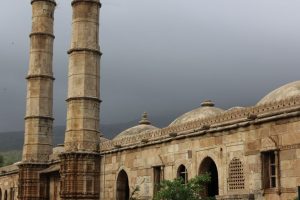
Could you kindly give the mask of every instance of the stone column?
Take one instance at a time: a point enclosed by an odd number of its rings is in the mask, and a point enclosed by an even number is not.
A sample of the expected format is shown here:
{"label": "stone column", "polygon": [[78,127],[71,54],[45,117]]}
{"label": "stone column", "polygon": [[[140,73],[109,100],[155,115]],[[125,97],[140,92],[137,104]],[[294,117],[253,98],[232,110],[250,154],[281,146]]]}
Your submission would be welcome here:
{"label": "stone column", "polygon": [[275,162],[276,168],[275,166],[276,182],[277,194],[280,195],[281,193],[281,185],[280,178],[281,180],[280,165],[280,159],[279,154],[280,156],[280,151],[276,149],[274,152],[275,156]]}
{"label": "stone column", "polygon": [[67,123],[65,137],[65,151],[61,156],[61,199],[99,199],[100,154],[99,153],[99,113],[100,99],[99,88],[100,66],[100,60],[101,54],[99,44],[99,13],[101,5],[99,0],[73,0],[72,5],[73,11],[71,47],[69,51],[68,91],[67,106]]}
{"label": "stone column", "polygon": [[32,32],[30,35],[30,54],[29,69],[27,79],[27,94],[26,105],[25,128],[25,137],[22,161],[19,165],[20,170],[19,175],[19,199],[25,200],[26,199],[39,199],[44,195],[40,187],[43,185],[40,181],[38,171],[47,167],[47,163],[49,156],[52,152],[52,134],[53,116],[52,112],[53,102],[53,81],[54,81],[52,69],[53,47],[54,36],[53,34],[54,12],[56,4],[54,0],[32,0]]}

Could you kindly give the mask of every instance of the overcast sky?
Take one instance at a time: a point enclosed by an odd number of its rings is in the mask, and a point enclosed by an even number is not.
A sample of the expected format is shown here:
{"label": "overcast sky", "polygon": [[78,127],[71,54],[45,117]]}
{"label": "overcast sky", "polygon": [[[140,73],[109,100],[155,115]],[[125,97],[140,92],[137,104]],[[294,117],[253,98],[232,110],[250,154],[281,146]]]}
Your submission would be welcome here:
{"label": "overcast sky", "polygon": [[[253,105],[270,91],[286,83],[299,80],[300,52],[300,0],[136,0],[103,0],[101,9],[100,44],[103,55],[101,61],[101,122],[106,124],[124,122],[139,118],[142,111],[148,111],[150,117],[186,112],[199,106],[204,99],[212,99],[218,107],[227,108],[234,106],[246,106]],[[29,0],[9,0],[1,2],[0,13],[1,36],[0,41],[0,131],[23,130],[25,107],[26,83],[25,78],[28,68],[29,46],[29,35],[31,27],[31,8]],[[71,26],[71,11],[70,0],[59,0],[55,15],[55,28],[54,73],[55,78],[54,93],[54,109],[55,125],[64,125],[66,116],[67,72],[68,58],[66,53],[69,47]]]}

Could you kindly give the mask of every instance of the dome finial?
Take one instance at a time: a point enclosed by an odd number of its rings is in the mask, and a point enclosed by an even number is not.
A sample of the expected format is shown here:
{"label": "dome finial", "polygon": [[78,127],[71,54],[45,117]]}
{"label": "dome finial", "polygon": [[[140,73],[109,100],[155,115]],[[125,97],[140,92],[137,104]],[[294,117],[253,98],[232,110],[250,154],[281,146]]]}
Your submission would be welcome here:
{"label": "dome finial", "polygon": [[148,120],[148,116],[147,112],[144,112],[142,116],[142,118],[139,122],[140,126],[141,125],[145,124],[143,125],[149,125],[152,123]]}
{"label": "dome finial", "polygon": [[214,105],[214,103],[210,100],[206,100],[200,104],[202,105],[200,106],[205,107],[213,107]]}

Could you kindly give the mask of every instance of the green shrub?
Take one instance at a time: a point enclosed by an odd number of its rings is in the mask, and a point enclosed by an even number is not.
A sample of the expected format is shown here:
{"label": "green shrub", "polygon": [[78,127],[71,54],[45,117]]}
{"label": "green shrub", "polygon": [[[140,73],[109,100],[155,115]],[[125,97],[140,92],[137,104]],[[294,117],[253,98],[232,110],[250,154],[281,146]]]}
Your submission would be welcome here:
{"label": "green shrub", "polygon": [[[21,160],[22,154],[22,152],[17,150],[12,150],[14,151],[0,152],[0,158],[1,156],[2,158],[2,166],[5,166],[10,165],[16,162]],[[0,167],[1,165],[1,158],[0,159]]]}
{"label": "green shrub", "polygon": [[206,184],[210,182],[211,178],[209,174],[207,173],[202,175],[201,175],[189,180],[189,182],[185,184],[184,183],[183,179],[179,178],[172,180],[166,180],[162,181],[160,185],[159,184],[160,190],[155,194],[154,199],[155,200],[200,200],[198,199],[204,200],[208,200],[213,199],[215,198],[207,197],[203,197],[203,192],[204,194]]}

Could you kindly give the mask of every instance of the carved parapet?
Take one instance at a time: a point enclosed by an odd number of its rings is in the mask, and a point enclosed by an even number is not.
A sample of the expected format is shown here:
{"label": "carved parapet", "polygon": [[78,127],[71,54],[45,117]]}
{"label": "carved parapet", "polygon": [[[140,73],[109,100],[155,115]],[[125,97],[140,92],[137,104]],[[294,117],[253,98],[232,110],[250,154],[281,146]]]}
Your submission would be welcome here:
{"label": "carved parapet", "polygon": [[[300,97],[287,98],[287,99],[271,103],[233,110],[225,112],[216,116],[210,117],[203,119],[193,121],[178,125],[171,126],[156,130],[152,131],[148,131],[144,133],[138,135],[128,136],[124,138],[117,140],[111,140],[101,143],[101,152],[109,151],[114,150],[116,146],[120,146],[124,148],[135,145],[143,144],[148,145],[154,142],[163,141],[171,137],[170,134],[176,133],[178,136],[199,133],[199,135],[204,134],[208,131],[209,132],[216,132],[221,130],[225,130],[238,128],[241,126],[247,126],[252,123],[261,123],[279,118],[298,116],[300,109]],[[143,141],[147,140],[147,144],[143,143]],[[290,115],[286,114],[290,113]]]}

